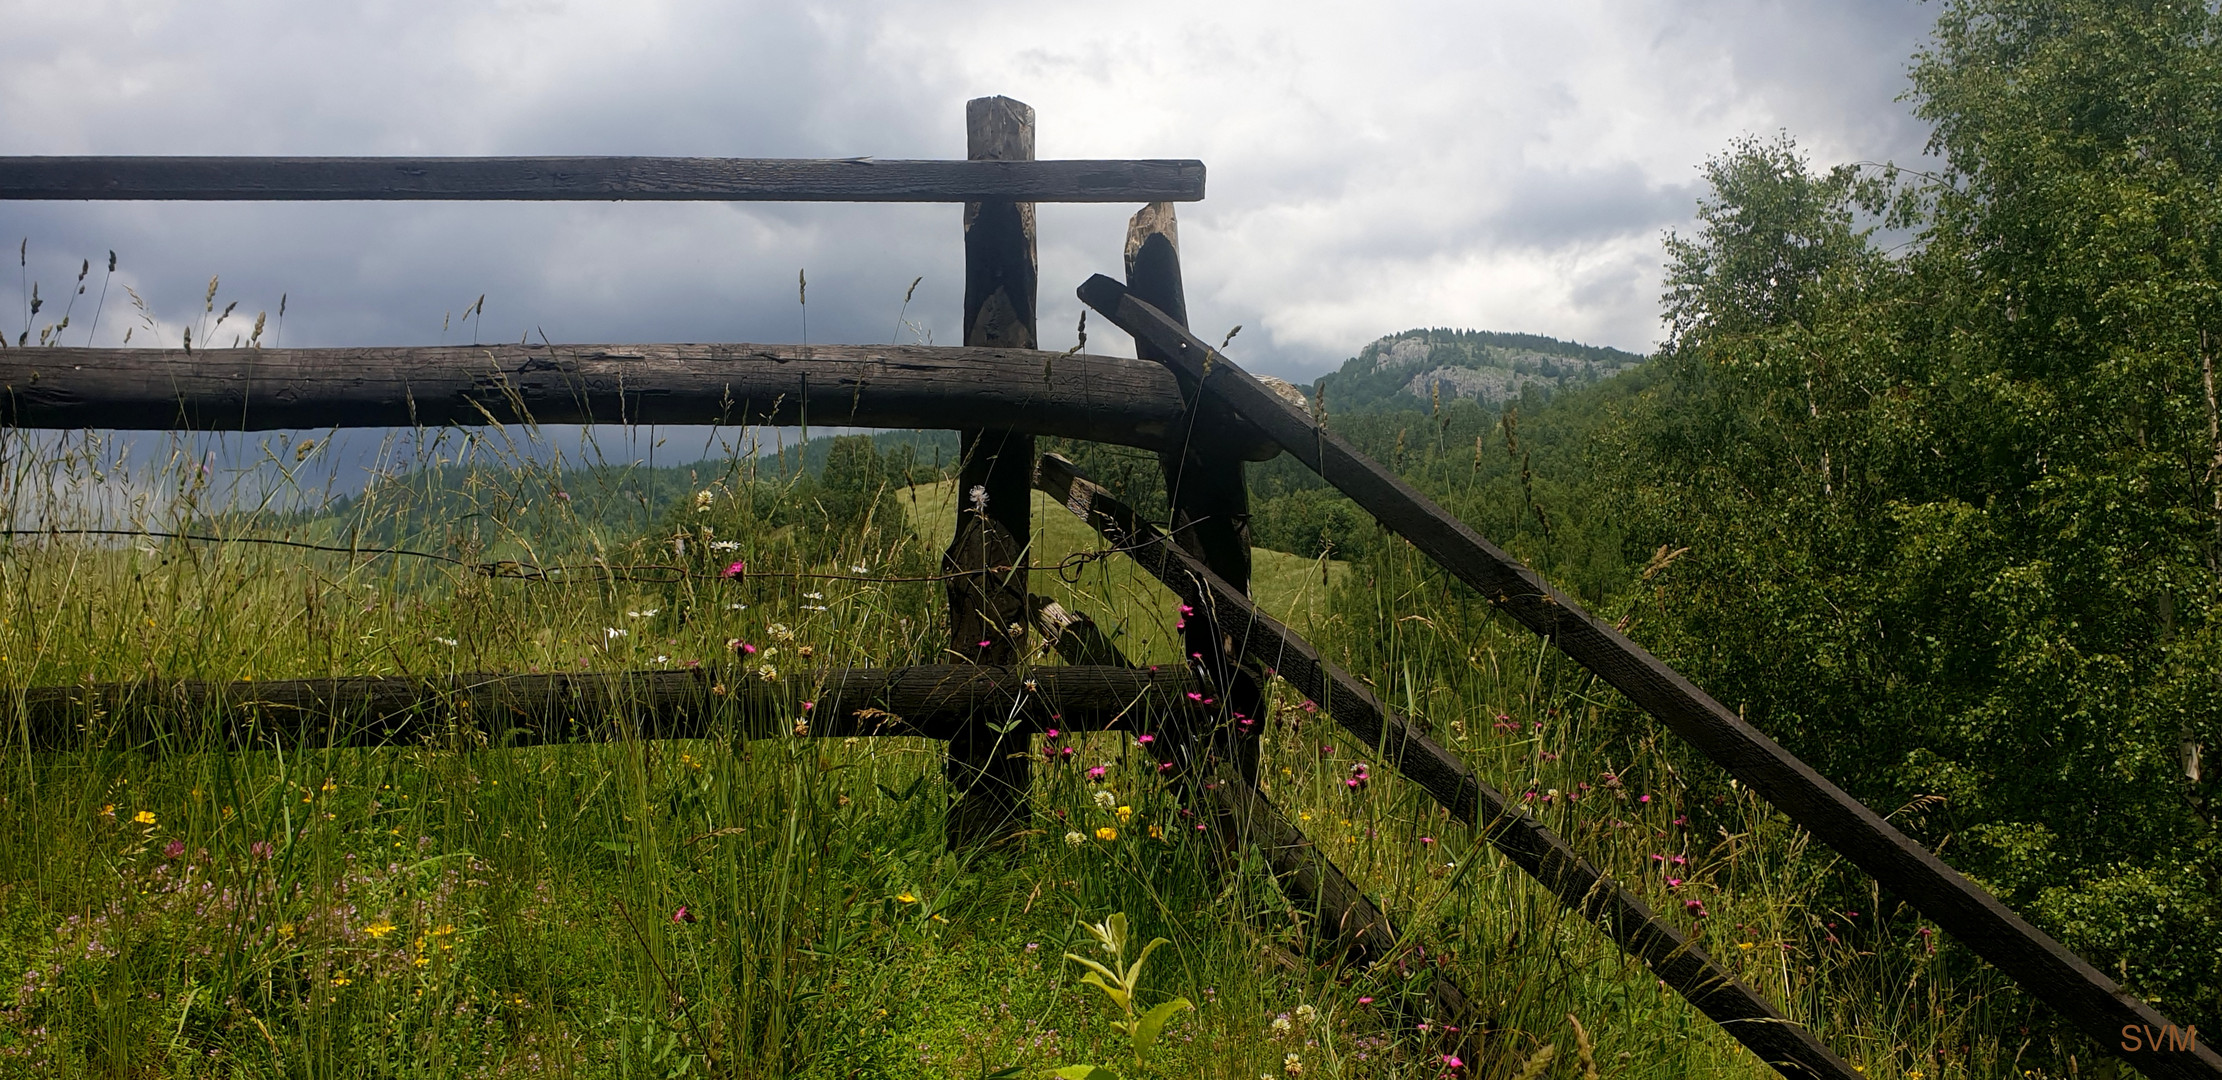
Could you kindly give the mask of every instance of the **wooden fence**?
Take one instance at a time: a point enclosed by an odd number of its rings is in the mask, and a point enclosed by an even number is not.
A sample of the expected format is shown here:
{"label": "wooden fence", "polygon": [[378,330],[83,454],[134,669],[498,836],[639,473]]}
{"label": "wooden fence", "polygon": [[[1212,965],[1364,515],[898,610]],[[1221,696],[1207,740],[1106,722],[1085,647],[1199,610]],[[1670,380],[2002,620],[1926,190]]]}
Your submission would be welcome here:
{"label": "wooden fence", "polygon": [[[1188,332],[1173,203],[1203,197],[1205,168],[1197,161],[1035,161],[1032,109],[999,96],[967,103],[967,161],[798,161],[680,158],[0,158],[0,199],[962,201],[966,265],[963,346],[572,345],[185,351],[45,348],[0,350],[0,422],[26,428],[247,429],[512,423],[818,424],[960,430],[960,490],[984,489],[985,501],[962,501],[945,561],[951,641],[977,664],[816,673],[811,724],[791,725],[802,683],[720,682],[714,669],[605,676],[517,676],[25,688],[12,736],[31,749],[104,738],[203,745],[368,745],[432,737],[480,747],[590,738],[906,734],[945,739],[951,843],[993,841],[1026,819],[1030,755],[1010,753],[1054,713],[1071,730],[1158,724],[1151,746],[1226,852],[1259,848],[1288,892],[1316,909],[1323,948],[1361,962],[1386,957],[1397,938],[1388,918],[1256,789],[1256,736],[1266,678],[1283,677],[1544,887],[1785,1076],[1854,1080],[1860,1074],[1440,745],[1252,603],[1244,463],[1289,452],[1449,572],[1656,717],[1785,814],[2111,1050],[2128,1028],[2173,1029],[2168,1021],[1614,629],[1320,425],[1306,409]],[[1047,490],[1196,609],[1183,632],[1189,672],[1137,670],[1086,620],[1028,592],[1029,490]],[[1034,202],[1146,202],[1129,224],[1124,282],[1098,275],[1079,288],[1082,301],[1135,337],[1138,359],[1038,350]],[[1144,521],[1060,458],[1035,454],[1037,434],[1125,444],[1159,454],[1172,510],[1167,530]],[[2155,1047],[2122,1057],[2149,1077],[2222,1080],[2222,1058],[2209,1046]],[[1424,1007],[1440,1018],[1482,1031],[1462,991],[1440,976]],[[1071,663],[1060,668],[1023,666],[1036,632]]]}

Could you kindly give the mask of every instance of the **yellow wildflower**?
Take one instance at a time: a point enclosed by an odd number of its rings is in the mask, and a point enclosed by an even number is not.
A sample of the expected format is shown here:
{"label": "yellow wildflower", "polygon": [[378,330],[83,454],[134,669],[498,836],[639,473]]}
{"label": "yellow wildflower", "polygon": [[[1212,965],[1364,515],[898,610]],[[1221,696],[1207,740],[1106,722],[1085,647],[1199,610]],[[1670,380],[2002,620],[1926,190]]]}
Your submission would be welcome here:
{"label": "yellow wildflower", "polygon": [[1106,826],[1096,830],[1096,836],[1099,840],[1108,841],[1112,841],[1117,839],[1118,833],[1116,829],[1112,827]]}
{"label": "yellow wildflower", "polygon": [[381,939],[395,930],[396,926],[388,920],[381,920],[363,927],[363,932],[374,939]]}
{"label": "yellow wildflower", "polygon": [[139,824],[147,826],[155,826],[158,818],[154,812],[147,810],[141,810],[134,815],[133,821]]}

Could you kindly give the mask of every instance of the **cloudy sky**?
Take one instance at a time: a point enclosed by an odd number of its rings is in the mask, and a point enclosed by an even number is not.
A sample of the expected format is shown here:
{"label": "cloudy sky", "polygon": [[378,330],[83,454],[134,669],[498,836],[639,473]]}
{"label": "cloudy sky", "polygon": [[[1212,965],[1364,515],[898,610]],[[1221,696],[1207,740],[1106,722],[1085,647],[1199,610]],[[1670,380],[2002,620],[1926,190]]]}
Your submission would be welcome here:
{"label": "cloudy sky", "polygon": [[[697,0],[294,3],[277,0],[0,0],[8,61],[0,70],[0,154],[619,154],[796,157],[963,157],[963,101],[1000,92],[1036,106],[1039,157],[1199,157],[1210,167],[1208,199],[1179,209],[1191,313],[1202,332],[1245,326],[1233,355],[1258,369],[1309,380],[1382,334],[1415,326],[1521,330],[1643,351],[1656,343],[1660,234],[1690,220],[1699,164],[1742,134],[1790,131],[1822,162],[1918,158],[1925,133],[1896,98],[1935,9],[1909,0],[1657,0],[1352,4],[944,2],[794,4]],[[29,241],[29,275],[53,301],[31,330],[53,319],[83,258],[97,266],[67,337],[89,334],[106,251],[121,261],[96,331],[101,343],[150,334],[121,286],[144,297],[170,346],[218,274],[218,303],[274,312],[287,295],[283,344],[405,344],[548,337],[556,341],[956,341],[961,288],[960,209],[944,205],[0,203],[0,238]],[[1127,206],[1043,206],[1040,215],[1043,344],[1066,347],[1079,310],[1071,290],[1091,272],[1117,270]],[[485,293],[484,329],[441,323]],[[798,269],[810,274],[808,328],[793,289]],[[1131,347],[1098,327],[1092,350]]]}

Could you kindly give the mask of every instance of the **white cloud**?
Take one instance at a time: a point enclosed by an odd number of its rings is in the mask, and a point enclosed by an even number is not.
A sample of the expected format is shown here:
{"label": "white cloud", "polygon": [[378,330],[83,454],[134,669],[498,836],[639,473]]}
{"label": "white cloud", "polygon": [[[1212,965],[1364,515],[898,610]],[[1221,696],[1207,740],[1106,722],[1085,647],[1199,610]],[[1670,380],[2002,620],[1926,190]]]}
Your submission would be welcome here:
{"label": "white cloud", "polygon": [[[1208,333],[1246,324],[1237,357],[1292,376],[1316,375],[1380,334],[1418,325],[1524,330],[1643,350],[1655,337],[1660,231],[1688,221],[1700,162],[1739,134],[1789,129],[1823,161],[1914,157],[1923,135],[1894,97],[1930,14],[1912,3],[1781,0],[1336,5],[1247,2],[1213,4],[865,3],[835,6],[669,0],[626,4],[377,2],[353,5],[0,0],[11,60],[0,72],[0,153],[593,154],[959,157],[965,97],[1004,92],[1038,108],[1042,157],[1199,156],[1211,166],[1209,199],[1180,211],[1192,315]],[[290,344],[436,342],[442,316],[487,293],[487,340],[543,329],[556,340],[793,340],[802,334],[793,274],[809,268],[813,340],[887,340],[907,283],[926,276],[910,312],[942,343],[954,341],[961,258],[956,207],[651,204],[0,204],[0,236],[27,237],[50,296],[83,259],[115,249],[175,333],[216,271],[245,310],[274,309],[287,292]],[[1043,342],[1068,344],[1078,309],[1070,290],[1090,272],[1116,271],[1126,207],[1043,207]],[[1118,340],[1097,324],[1091,346]]]}

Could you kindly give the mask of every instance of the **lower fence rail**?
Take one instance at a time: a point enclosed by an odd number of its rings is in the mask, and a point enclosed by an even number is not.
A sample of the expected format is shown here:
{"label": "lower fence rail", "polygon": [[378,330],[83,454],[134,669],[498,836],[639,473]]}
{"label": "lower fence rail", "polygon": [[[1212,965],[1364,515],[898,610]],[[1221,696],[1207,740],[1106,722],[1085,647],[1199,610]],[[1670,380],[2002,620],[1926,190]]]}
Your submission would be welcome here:
{"label": "lower fence rail", "polygon": [[6,743],[40,752],[88,747],[177,752],[219,748],[367,747],[419,743],[483,747],[633,739],[908,736],[947,739],[964,731],[980,716],[998,716],[1013,740],[1045,729],[1098,730],[1134,726],[1142,711],[1178,708],[1200,684],[1189,673],[1102,666],[991,667],[960,665],[825,669],[766,681],[758,670],[731,663],[690,669],[573,674],[472,674],[223,682],[153,680],[26,688],[0,699]]}

